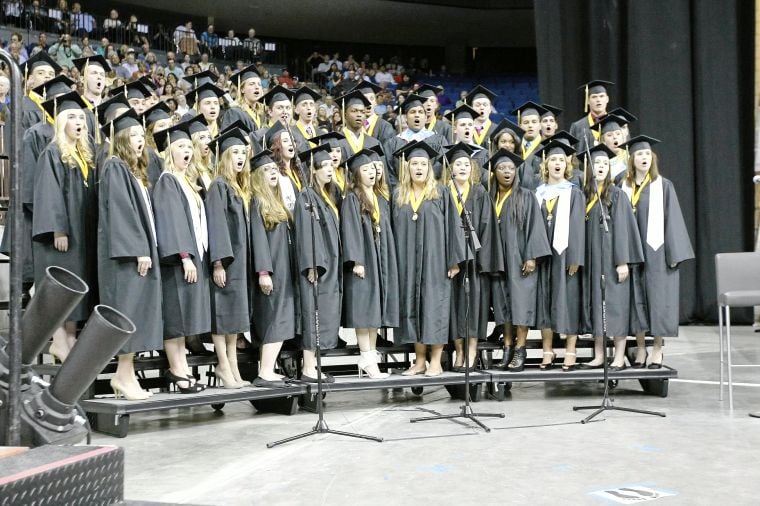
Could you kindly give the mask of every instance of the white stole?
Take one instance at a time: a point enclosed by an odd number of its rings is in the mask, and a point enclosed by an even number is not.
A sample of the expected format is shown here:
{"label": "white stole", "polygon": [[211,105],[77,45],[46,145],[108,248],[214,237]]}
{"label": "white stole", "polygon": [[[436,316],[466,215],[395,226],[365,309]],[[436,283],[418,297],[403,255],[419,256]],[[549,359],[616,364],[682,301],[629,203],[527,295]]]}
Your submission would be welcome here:
{"label": "white stole", "polygon": [[291,179],[286,175],[280,174],[279,179],[279,183],[282,195],[284,205],[287,210],[292,212],[295,208],[296,196],[293,183]]}
{"label": "white stole", "polygon": [[[664,243],[664,197],[662,179],[663,178],[659,177],[648,185],[650,189],[648,207],[646,243],[656,252]],[[633,192],[633,188],[624,182],[622,189],[632,203]]]}
{"label": "white stole", "polygon": [[145,205],[148,212],[148,219],[150,228],[151,236],[153,239],[154,246],[158,247],[157,246],[157,238],[155,226],[155,222],[152,205],[149,192],[147,188],[143,185],[141,181],[131,174],[133,178],[137,181],[140,188],[143,200]]}
{"label": "white stole", "polygon": [[183,182],[178,178],[169,172],[165,172],[161,175],[170,174],[176,178],[178,182],[190,209],[197,250],[199,256],[198,260],[201,261],[208,249],[208,232],[205,208],[202,202],[198,205],[200,198],[188,184]]}
{"label": "white stole", "polygon": [[555,205],[553,212],[554,222],[554,232],[552,242],[553,249],[560,255],[567,249],[569,241],[569,225],[570,209],[572,194],[572,184],[568,182],[564,182],[556,185],[543,184],[537,188],[536,195],[540,207],[544,201],[548,201],[558,197],[558,201]]}

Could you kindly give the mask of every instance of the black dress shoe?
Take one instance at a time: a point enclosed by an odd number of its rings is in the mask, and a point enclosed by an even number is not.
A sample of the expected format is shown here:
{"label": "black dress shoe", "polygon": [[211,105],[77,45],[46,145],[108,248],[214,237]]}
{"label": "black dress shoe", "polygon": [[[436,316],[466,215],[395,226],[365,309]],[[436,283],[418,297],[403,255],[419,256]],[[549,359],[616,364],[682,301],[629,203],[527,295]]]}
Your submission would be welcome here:
{"label": "black dress shoe", "polygon": [[503,349],[503,356],[501,361],[497,367],[502,370],[507,370],[508,367],[514,356],[514,347],[508,346]]}
{"label": "black dress shoe", "polygon": [[648,365],[647,369],[654,370],[661,369],[662,367],[662,363],[654,363],[654,362]]}
{"label": "black dress shoe", "polygon": [[464,371],[464,366],[453,366],[450,371],[456,373],[463,373]]}
{"label": "black dress shoe", "polygon": [[580,363],[582,364],[577,364],[577,369],[582,370],[591,370],[604,368],[602,364],[598,365],[591,365],[587,363]]}
{"label": "black dress shoe", "polygon": [[269,388],[284,388],[289,385],[283,380],[266,380],[260,377],[256,377],[252,383],[254,387]]}
{"label": "black dress shoe", "polygon": [[627,369],[627,367],[624,363],[622,366],[611,366],[607,369],[611,372],[617,372],[622,371]]}
{"label": "black dress shoe", "polygon": [[[314,383],[314,384],[318,383],[318,379],[313,377],[308,376],[301,374],[300,381],[308,383]],[[322,383],[335,383],[335,378],[328,373],[323,373]]]}
{"label": "black dress shoe", "polygon": [[525,346],[521,347],[516,347],[514,350],[513,358],[510,362],[507,368],[507,372],[519,372],[523,371],[526,358],[527,358],[527,352]]}
{"label": "black dress shoe", "polygon": [[346,347],[348,343],[344,340],[342,338],[338,337],[338,339],[336,347],[338,349],[342,349]]}
{"label": "black dress shoe", "polygon": [[647,351],[643,364],[642,362],[635,361],[632,366],[632,368],[639,369],[647,368],[646,367],[646,361],[648,360],[649,354]]}

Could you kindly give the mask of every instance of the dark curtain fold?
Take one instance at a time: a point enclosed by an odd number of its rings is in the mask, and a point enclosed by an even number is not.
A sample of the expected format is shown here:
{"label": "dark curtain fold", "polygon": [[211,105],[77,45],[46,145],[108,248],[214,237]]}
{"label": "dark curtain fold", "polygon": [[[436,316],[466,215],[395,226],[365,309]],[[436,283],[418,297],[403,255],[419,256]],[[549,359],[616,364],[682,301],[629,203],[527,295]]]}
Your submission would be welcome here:
{"label": "dark curtain fold", "polygon": [[[674,182],[697,257],[683,266],[681,272],[681,322],[717,320],[714,255],[719,252],[752,251],[753,221],[752,175],[753,171],[754,2],[750,0],[627,0],[535,0],[535,13],[539,83],[542,101],[565,107],[564,128],[583,115],[583,92],[576,87],[590,79],[607,79],[617,83],[611,94],[610,108],[623,106],[640,118],[631,128],[633,134],[643,133],[665,141],[656,147],[663,175]],[[743,315],[746,324],[752,320],[748,311]]]}

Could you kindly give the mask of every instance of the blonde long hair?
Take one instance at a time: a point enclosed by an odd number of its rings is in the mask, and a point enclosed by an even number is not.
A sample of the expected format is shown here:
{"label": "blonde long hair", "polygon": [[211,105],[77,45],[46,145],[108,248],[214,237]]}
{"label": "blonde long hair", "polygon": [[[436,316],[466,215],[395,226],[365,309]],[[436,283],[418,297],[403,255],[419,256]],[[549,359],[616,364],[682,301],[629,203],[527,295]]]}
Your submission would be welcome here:
{"label": "blonde long hair", "polygon": [[[471,186],[481,182],[482,169],[479,163],[474,159],[470,157],[469,159],[471,164],[471,173],[468,182]],[[444,168],[441,181],[447,184],[447,183],[451,181],[452,172],[451,167],[451,163],[444,158]]]}
{"label": "blonde long hair", "polygon": [[193,147],[193,156],[190,165],[188,166],[187,173],[188,179],[194,183],[205,173],[209,176],[209,179],[213,179],[212,175],[213,171],[213,159],[211,151],[205,156],[203,156],[202,151],[203,146],[200,140],[200,136],[205,132],[200,131],[191,135],[191,139]]}
{"label": "blonde long hair", "polygon": [[86,120],[83,124],[83,133],[79,140],[73,145],[68,143],[65,133],[66,124],[68,119],[67,115],[69,111],[62,111],[56,116],[54,126],[55,135],[54,140],[61,154],[61,160],[68,168],[79,168],[78,164],[69,150],[73,149],[77,150],[85,163],[91,167],[94,165],[93,153],[89,141],[88,130]]}
{"label": "blonde long hair", "polygon": [[244,167],[241,172],[236,172],[234,164],[232,160],[232,148],[226,150],[221,154],[220,159],[217,165],[217,169],[218,175],[224,179],[235,191],[238,196],[243,200],[244,204],[247,209],[251,196],[251,184],[250,161],[247,155]]}
{"label": "blonde long hair", "polygon": [[257,210],[261,216],[266,230],[273,230],[279,223],[289,221],[291,218],[290,214],[284,205],[279,184],[272,188],[267,181],[264,168],[263,167],[253,171],[250,179],[252,196],[257,199]]}
{"label": "blonde long hair", "polygon": [[[401,177],[395,193],[396,202],[399,206],[403,206],[409,204],[413,190],[408,160],[402,160],[399,165]],[[427,160],[428,168],[428,172],[423,193],[423,200],[432,200],[436,199],[440,196],[432,165],[432,161]]]}

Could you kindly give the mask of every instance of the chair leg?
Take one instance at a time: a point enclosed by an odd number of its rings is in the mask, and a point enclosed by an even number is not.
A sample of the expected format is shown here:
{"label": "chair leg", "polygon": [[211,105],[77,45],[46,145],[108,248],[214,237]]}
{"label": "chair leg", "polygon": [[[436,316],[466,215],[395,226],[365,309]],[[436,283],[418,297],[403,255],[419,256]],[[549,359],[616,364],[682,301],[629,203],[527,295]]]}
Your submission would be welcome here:
{"label": "chair leg", "polygon": [[729,409],[733,412],[733,393],[732,370],[731,343],[731,331],[730,310],[730,306],[726,305],[725,307],[726,315],[726,341],[727,363],[728,383],[729,405]]}
{"label": "chair leg", "polygon": [[724,346],[723,323],[723,308],[722,304],[718,304],[719,320],[719,341],[720,357],[719,361],[720,365],[720,382],[719,399],[722,403],[723,399],[724,381]]}

